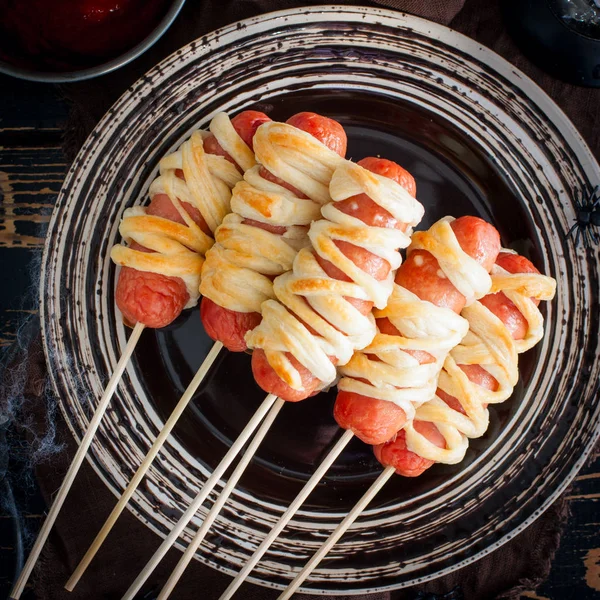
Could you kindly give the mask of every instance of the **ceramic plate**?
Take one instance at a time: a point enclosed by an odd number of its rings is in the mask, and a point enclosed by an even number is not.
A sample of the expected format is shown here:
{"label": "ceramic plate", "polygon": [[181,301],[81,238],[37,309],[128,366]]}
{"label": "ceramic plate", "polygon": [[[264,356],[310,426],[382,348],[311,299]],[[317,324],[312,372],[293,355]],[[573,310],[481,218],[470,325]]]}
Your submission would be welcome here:
{"label": "ceramic plate", "polygon": [[[563,239],[575,218],[573,197],[600,182],[600,170],[578,133],[557,106],[529,79],[491,51],[445,27],[399,13],[363,8],[320,7],[265,15],[218,30],[175,52],[129,89],[94,130],[71,169],[60,194],[47,239],[42,295],[45,342],[53,383],[68,424],[79,439],[125,343],[127,335],[113,303],[116,272],[107,255],[118,238],[118,219],[125,207],[144,201],[160,158],[181,143],[196,126],[205,126],[215,112],[257,108],[280,120],[305,109],[337,118],[346,128],[350,140],[348,156],[381,155],[403,164],[416,178],[419,198],[427,210],[423,228],[444,215],[478,214],[496,224],[504,243],[531,258],[540,270],[558,279],[557,298],[545,308],[546,333],[542,343],[521,358],[521,377],[512,399],[493,411],[487,436],[472,442],[467,458],[457,466],[437,466],[418,479],[393,478],[303,587],[311,593],[360,593],[408,586],[451,571],[497,548],[533,521],[573,479],[598,435],[600,365],[598,361],[598,252],[579,249]],[[197,554],[200,561],[231,574],[237,572],[300,489],[340,432],[331,415],[334,396],[331,392],[285,408]],[[252,381],[249,356],[223,353],[130,505],[131,510],[162,537],[172,526],[265,396]],[[146,330],[89,454],[93,466],[115,494],[120,494],[211,345],[194,308],[163,331]],[[276,587],[284,587],[381,471],[369,448],[355,439],[252,574],[251,582]]]}

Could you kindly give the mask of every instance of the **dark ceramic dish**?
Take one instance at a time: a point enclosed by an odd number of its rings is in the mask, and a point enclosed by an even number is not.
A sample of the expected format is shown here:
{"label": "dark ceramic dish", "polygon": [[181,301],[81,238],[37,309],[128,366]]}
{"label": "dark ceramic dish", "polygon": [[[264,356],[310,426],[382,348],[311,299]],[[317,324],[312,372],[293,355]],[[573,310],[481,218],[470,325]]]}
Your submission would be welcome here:
{"label": "dark ceramic dish", "polygon": [[[116,70],[134,60],[155,44],[169,28],[179,13],[186,0],[172,0],[163,16],[148,34],[136,44],[119,55],[101,64],[84,68],[52,72],[48,70],[38,70],[30,66],[21,66],[7,60],[0,60],[0,72],[22,79],[34,81],[60,83],[79,81],[93,78]],[[129,28],[135,32],[135,26],[133,22]],[[73,27],[73,24],[65,24],[65,27]]]}
{"label": "dark ceramic dish", "polygon": [[[280,120],[305,109],[336,117],[349,132],[349,158],[378,154],[399,162],[416,177],[419,198],[427,210],[423,228],[444,215],[478,214],[497,225],[504,244],[530,257],[540,270],[558,279],[558,297],[547,307],[545,340],[520,359],[521,378],[512,398],[493,412],[487,435],[472,442],[467,458],[457,466],[437,466],[419,479],[394,478],[305,584],[305,591],[315,593],[356,593],[408,586],[457,568],[497,548],[534,520],[571,481],[598,437],[598,309],[598,256],[563,240],[575,218],[573,195],[600,182],[600,169],[568,119],[536,85],[491,51],[444,27],[398,13],[370,9],[321,7],[267,15],[225,28],[183,48],[163,62],[123,96],[94,131],[70,171],[54,213],[45,254],[42,295],[45,342],[54,383],[66,419],[78,439],[87,423],[90,397],[95,403],[124,345],[126,336],[113,302],[115,270],[108,257],[123,207],[144,201],[148,185],[156,173],[158,160],[221,109],[234,113],[253,106]],[[285,407],[197,554],[200,560],[223,571],[236,573],[288,505],[340,432],[331,414],[333,392]],[[251,377],[249,356],[223,353],[130,505],[134,513],[162,536],[173,525],[264,397]],[[133,361],[92,447],[91,462],[110,488],[119,495],[211,346],[195,308],[164,330],[144,332]],[[368,447],[354,440],[254,572],[250,581],[276,587],[285,586],[381,470]]]}

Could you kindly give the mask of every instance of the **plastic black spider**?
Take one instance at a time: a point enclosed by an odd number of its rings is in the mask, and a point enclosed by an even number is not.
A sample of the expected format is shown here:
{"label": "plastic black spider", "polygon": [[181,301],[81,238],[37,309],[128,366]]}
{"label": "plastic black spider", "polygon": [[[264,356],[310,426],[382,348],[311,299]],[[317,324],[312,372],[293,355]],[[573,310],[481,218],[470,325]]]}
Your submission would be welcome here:
{"label": "plastic black spider", "polygon": [[577,209],[576,221],[565,236],[566,239],[576,232],[575,241],[575,246],[578,246],[580,237],[582,236],[585,248],[590,248],[593,242],[597,244],[600,242],[600,235],[595,231],[591,227],[600,227],[600,199],[599,190],[600,186],[596,186],[587,199],[582,191],[580,197],[575,197],[575,202]]}

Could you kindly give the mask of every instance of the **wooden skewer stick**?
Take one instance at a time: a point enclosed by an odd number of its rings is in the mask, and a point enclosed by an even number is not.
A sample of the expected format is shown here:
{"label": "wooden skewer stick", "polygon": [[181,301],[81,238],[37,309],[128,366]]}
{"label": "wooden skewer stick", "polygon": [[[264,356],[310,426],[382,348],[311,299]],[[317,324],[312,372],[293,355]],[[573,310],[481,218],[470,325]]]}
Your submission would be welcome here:
{"label": "wooden skewer stick", "polygon": [[158,596],[158,600],[166,600],[181,577],[220,511],[232,492],[271,426],[278,413],[285,403],[285,400],[278,399],[273,406],[240,461],[217,500],[214,504],[196,535],[188,546],[168,580]]}
{"label": "wooden skewer stick", "polygon": [[231,464],[277,399],[275,395],[269,394],[261,404],[253,416],[209,478],[193,501],[177,523],[124,595],[122,600],[132,600],[145,582],[180,535]]}
{"label": "wooden skewer stick", "polygon": [[98,551],[149,469],[176,424],[219,354],[223,346],[221,342],[216,342],[208,354],[191,382],[188,386],[169,418],[142,462],[116,505],[65,586],[68,591],[72,591],[75,587]]}
{"label": "wooden skewer stick", "polygon": [[278,600],[286,600],[292,597],[292,596],[321,561],[347,530],[375,496],[388,480],[395,472],[394,467],[386,467],[386,468],[363,496],[338,526],[315,554],[298,574],[286,589],[278,598]]}
{"label": "wooden skewer stick", "polygon": [[29,578],[43,547],[81,466],[110,401],[113,395],[144,328],[143,324],[137,323],[131,334],[124,350],[97,406],[88,427],[58,492],[21,573],[11,592],[10,599],[15,600],[19,599]]}
{"label": "wooden skewer stick", "polygon": [[[297,511],[315,487],[322,479],[327,471],[343,450],[354,436],[352,431],[347,429],[332,449],[280,519],[225,591],[219,600],[227,600],[231,598],[268,549]],[[158,600],[163,600],[160,595]]]}

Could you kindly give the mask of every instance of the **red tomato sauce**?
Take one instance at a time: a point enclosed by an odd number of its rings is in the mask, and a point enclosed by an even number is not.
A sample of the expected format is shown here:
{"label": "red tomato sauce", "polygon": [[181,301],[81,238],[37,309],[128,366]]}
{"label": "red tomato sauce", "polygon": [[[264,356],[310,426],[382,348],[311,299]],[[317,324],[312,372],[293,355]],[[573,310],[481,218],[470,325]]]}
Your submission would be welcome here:
{"label": "red tomato sauce", "polygon": [[71,71],[96,66],[118,56],[141,41],[154,29],[166,12],[172,0],[0,0],[0,59],[22,67],[46,71]]}

